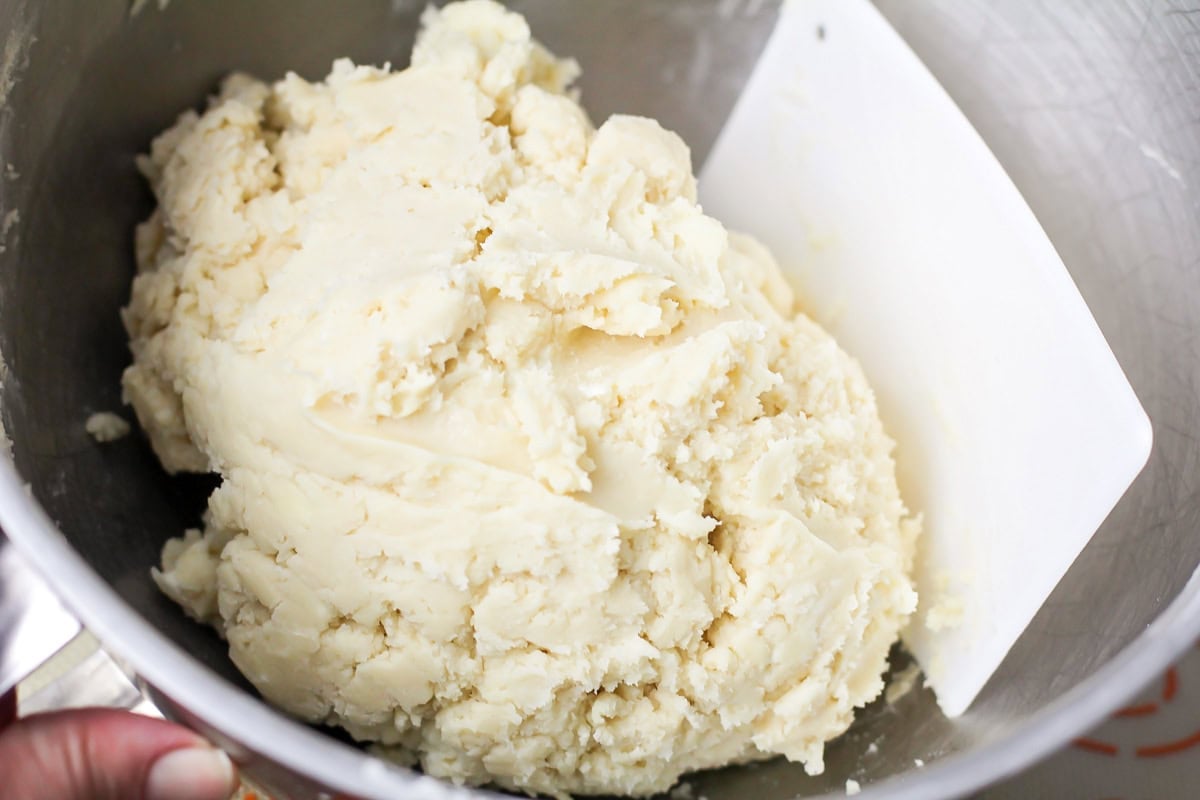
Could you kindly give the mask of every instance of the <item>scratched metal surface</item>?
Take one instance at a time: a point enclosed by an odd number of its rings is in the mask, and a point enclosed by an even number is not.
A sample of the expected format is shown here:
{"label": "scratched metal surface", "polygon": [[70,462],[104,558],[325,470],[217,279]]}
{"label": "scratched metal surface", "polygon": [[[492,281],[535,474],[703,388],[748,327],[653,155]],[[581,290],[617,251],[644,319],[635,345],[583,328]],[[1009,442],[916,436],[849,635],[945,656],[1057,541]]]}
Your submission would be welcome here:
{"label": "scratched metal surface", "polygon": [[[713,799],[753,796],[770,800],[841,791],[848,777],[864,784],[864,797],[925,798],[962,794],[1026,764],[1082,730],[1151,678],[1194,633],[1196,609],[1188,606],[1148,629],[1173,600],[1196,601],[1200,586],[1182,590],[1200,559],[1200,454],[1194,432],[1200,404],[1200,224],[1200,16],[1181,0],[879,0],[879,5],[950,91],[1011,173],[1063,256],[1155,423],[1157,444],[1150,464],[966,718],[944,720],[925,691],[868,710],[852,732],[830,748],[828,773],[815,779],[782,762],[718,772],[693,780],[695,792]],[[354,13],[329,14],[324,0],[197,3],[181,0],[131,18],[125,1],[0,0],[0,27],[12,56],[0,64],[0,156],[14,168],[0,183],[0,211],[20,210],[0,249],[0,348],[9,364],[2,404],[21,479],[0,469],[3,512],[12,537],[110,647],[148,677],[162,706],[234,749],[255,773],[296,797],[314,796],[320,786],[372,797],[440,798],[481,796],[384,769],[332,735],[301,727],[253,700],[213,634],[190,623],[152,588],[147,572],[164,537],[191,523],[206,486],[167,481],[136,436],[99,452],[81,430],[88,412],[119,407],[118,376],[128,357],[115,310],[127,295],[130,276],[129,230],[148,205],[129,158],[183,108],[198,102],[220,74],[235,66],[271,76],[291,67],[318,76],[334,56],[403,61],[421,2],[358,0]],[[684,134],[702,160],[770,28],[777,3],[757,0],[619,0],[565,5],[559,0],[516,0],[548,44],[585,62],[584,99],[597,119],[617,110],[654,113]],[[18,480],[25,480],[66,539],[26,499]]]}

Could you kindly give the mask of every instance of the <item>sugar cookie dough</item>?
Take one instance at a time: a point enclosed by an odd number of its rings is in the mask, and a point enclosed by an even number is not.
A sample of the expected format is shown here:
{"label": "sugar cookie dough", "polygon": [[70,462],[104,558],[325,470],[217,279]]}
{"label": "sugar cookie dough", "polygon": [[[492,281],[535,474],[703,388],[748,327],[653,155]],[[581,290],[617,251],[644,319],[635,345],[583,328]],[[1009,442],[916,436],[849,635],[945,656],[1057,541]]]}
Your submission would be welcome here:
{"label": "sugar cookie dough", "polygon": [[824,742],[847,728],[854,709],[878,695],[887,651],[917,604],[910,577],[917,527],[903,505],[873,396],[858,366],[796,306],[775,262],[760,245],[702,214],[685,143],[650,119],[616,115],[595,129],[568,88],[579,70],[534,43],[523,17],[483,0],[427,11],[410,68],[394,72],[338,61],[323,83],[291,75],[272,85],[235,74],[201,114],[186,112],[141,162],[159,206],[137,232],[138,274],[124,315],[134,357],[123,390],[166,470],[219,473],[203,526],[167,543],[155,580],[187,612],[224,633],[233,661],[267,699],[303,719],[332,724],[438,776],[535,792],[648,794],[669,788],[683,772],[782,754],[820,772]]}
{"label": "sugar cookie dough", "polygon": [[85,422],[85,430],[97,443],[105,444],[120,440],[131,432],[130,424],[117,414],[110,412],[98,412],[90,415]]}

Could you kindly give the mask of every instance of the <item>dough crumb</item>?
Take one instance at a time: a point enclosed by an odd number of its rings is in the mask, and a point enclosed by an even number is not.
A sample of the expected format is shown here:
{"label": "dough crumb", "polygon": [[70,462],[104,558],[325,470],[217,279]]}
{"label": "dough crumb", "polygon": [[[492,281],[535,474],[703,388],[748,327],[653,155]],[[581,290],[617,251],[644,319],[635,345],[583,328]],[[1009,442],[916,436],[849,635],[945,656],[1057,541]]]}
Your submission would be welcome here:
{"label": "dough crumb", "polygon": [[667,793],[685,773],[782,755],[819,774],[825,748],[882,689],[888,651],[917,608],[911,576],[919,523],[905,507],[874,395],[858,364],[798,307],[777,263],[762,245],[703,214],[686,143],[651,119],[616,114],[596,127],[576,100],[577,65],[542,48],[521,16],[487,0],[427,8],[409,67],[401,72],[337,61],[324,81],[230,76],[202,112],[186,111],[138,162],[159,203],[135,235],[138,270],[124,318],[134,359],[123,378],[124,395],[167,471],[219,473],[202,528],[169,541],[153,577],[163,592],[226,637],[232,661],[267,700],[303,720],[340,727],[374,751],[438,777],[539,795]]}
{"label": "dough crumb", "polygon": [[912,691],[923,677],[920,667],[917,663],[913,662],[896,674],[888,684],[885,690],[885,702],[890,705],[895,703]]}
{"label": "dough crumb", "polygon": [[680,783],[672,789],[669,795],[672,800],[693,800],[694,796],[694,791],[692,785],[686,781]]}
{"label": "dough crumb", "polygon": [[110,412],[98,412],[89,416],[85,424],[86,431],[97,443],[109,443],[120,439],[128,435],[131,430],[130,424],[117,414]]}
{"label": "dough crumb", "polygon": [[845,796],[853,796],[858,795],[861,791],[861,786],[855,779],[847,779],[845,786]]}
{"label": "dough crumb", "polygon": [[925,626],[931,631],[935,632],[960,626],[963,622],[965,607],[961,597],[955,596],[943,596],[938,602],[926,611],[924,616]]}
{"label": "dough crumb", "polygon": [[962,625],[966,611],[961,588],[970,577],[963,573],[958,575],[942,570],[936,576],[932,593],[923,596],[921,618],[928,630],[936,632]]}
{"label": "dough crumb", "polygon": [[131,17],[137,16],[148,6],[153,2],[156,2],[158,10],[163,11],[167,8],[170,0],[132,0],[129,13]]}

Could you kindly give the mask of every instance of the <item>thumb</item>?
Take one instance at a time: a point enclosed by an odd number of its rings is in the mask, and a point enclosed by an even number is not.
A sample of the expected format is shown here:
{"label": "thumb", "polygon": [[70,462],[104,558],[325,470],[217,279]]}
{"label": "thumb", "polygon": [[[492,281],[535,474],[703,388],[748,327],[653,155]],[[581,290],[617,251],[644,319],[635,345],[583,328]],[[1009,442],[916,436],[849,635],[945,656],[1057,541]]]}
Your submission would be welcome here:
{"label": "thumb", "polygon": [[103,709],[81,709],[34,715],[20,720],[0,732],[0,775],[4,776],[4,797],[14,800],[227,800],[235,788],[235,772],[227,756],[180,726],[122,711]]}

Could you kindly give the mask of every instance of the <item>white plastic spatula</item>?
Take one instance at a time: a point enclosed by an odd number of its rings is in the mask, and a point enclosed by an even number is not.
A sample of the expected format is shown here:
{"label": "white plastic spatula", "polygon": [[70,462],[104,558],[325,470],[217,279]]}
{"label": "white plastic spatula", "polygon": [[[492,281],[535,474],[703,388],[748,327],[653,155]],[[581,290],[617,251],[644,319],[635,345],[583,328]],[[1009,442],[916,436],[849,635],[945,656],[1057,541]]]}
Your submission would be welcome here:
{"label": "white plastic spatula", "polygon": [[947,715],[963,713],[1086,543],[1144,465],[1152,445],[1149,421],[1056,252],[1017,190],[965,117],[878,12],[864,0],[794,0],[785,4],[779,24],[701,174],[700,196],[706,212],[768,244],[798,289],[802,306],[860,360],[878,395],[885,424],[896,440],[901,486],[910,507],[924,514],[925,527],[916,577],[922,605],[906,637]]}
{"label": "white plastic spatula", "polygon": [[[0,531],[0,698],[80,632],[80,625],[62,606],[54,595],[30,569],[22,563],[14,549]],[[2,726],[6,720],[0,720]]]}

